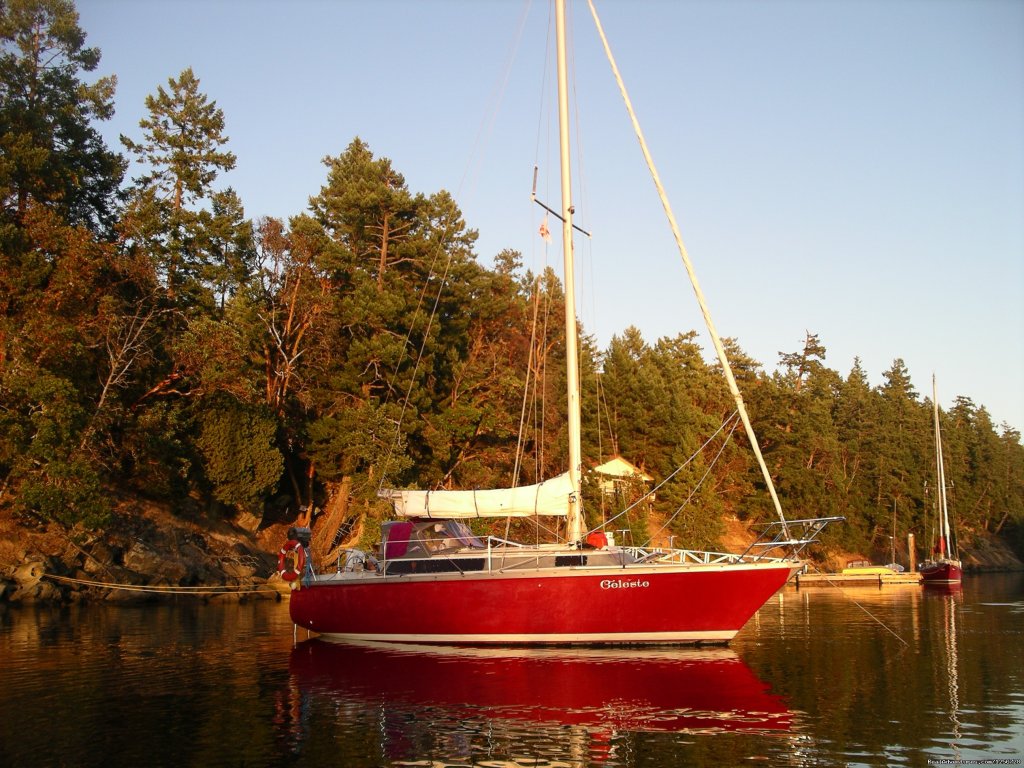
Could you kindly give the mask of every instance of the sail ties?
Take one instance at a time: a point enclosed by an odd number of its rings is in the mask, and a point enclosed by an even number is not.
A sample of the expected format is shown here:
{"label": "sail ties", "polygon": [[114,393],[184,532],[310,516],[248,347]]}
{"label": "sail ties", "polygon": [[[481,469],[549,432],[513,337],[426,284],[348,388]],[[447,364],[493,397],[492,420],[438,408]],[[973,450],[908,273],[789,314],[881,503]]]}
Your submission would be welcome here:
{"label": "sail ties", "polygon": [[445,490],[416,490],[382,489],[378,495],[391,501],[397,514],[404,517],[441,518],[510,517],[532,517],[540,515],[563,517],[567,516],[574,492],[568,472],[534,485],[503,489]]}

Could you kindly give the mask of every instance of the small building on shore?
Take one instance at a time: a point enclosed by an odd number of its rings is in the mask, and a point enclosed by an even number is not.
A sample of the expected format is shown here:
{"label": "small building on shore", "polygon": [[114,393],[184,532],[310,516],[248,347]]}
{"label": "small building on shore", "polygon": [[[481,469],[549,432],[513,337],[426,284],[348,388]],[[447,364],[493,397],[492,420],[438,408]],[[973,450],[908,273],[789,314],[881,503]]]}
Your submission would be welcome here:
{"label": "small building on shore", "polygon": [[[621,456],[617,455],[592,469],[599,477],[599,488],[604,496],[619,497],[629,496],[629,489],[641,485],[645,490],[653,481],[653,477]],[[654,501],[653,493],[649,500]]]}

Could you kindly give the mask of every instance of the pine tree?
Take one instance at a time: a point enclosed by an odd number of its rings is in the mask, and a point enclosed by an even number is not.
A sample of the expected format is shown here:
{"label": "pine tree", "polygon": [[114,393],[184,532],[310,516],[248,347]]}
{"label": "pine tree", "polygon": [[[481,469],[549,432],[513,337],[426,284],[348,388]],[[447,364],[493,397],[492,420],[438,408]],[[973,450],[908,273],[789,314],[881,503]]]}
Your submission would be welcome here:
{"label": "pine tree", "polygon": [[225,124],[223,112],[199,90],[200,81],[189,67],[178,76],[168,80],[169,91],[158,85],[157,94],[146,97],[145,105],[150,115],[139,122],[144,138],[140,143],[122,136],[122,143],[151,171],[136,180],[139,187],[153,187],[170,202],[173,210],[177,211],[207,196],[219,172],[231,170],[237,161],[233,153],[219,149],[229,140],[223,134]]}
{"label": "pine tree", "polygon": [[874,444],[873,490],[861,517],[865,520],[865,531],[874,546],[878,546],[882,537],[887,537],[892,527],[892,517],[894,505],[898,515],[905,509],[917,507],[912,519],[920,520],[928,517],[927,502],[922,496],[926,481],[934,475],[934,443],[930,403],[921,404],[904,361],[897,358],[888,370],[883,373],[884,382],[878,389],[881,434],[877,435]]}
{"label": "pine tree", "polygon": [[833,474],[839,470],[839,449],[836,431],[832,418],[836,396],[841,387],[840,379],[824,365],[826,350],[817,335],[807,332],[801,353],[779,353],[784,372],[775,377],[774,390],[778,400],[772,408],[777,420],[772,426],[765,447],[765,456],[776,479],[778,493],[787,499],[787,504],[800,518],[834,514],[836,509],[835,490],[837,479]]}
{"label": "pine tree", "polygon": [[885,441],[884,426],[881,422],[880,398],[872,389],[859,358],[855,358],[853,366],[840,387],[833,411],[833,421],[836,427],[838,454],[835,466],[835,510],[837,515],[845,517],[847,522],[840,526],[830,526],[825,535],[834,541],[842,541],[847,549],[854,550],[861,546],[866,538],[862,529],[860,517],[863,510],[874,503],[876,462],[881,443]]}
{"label": "pine tree", "polygon": [[333,239],[347,248],[361,269],[374,276],[378,291],[383,291],[385,278],[390,267],[404,259],[399,247],[412,236],[417,219],[417,208],[420,203],[408,190],[403,176],[392,169],[391,162],[386,158],[375,158],[367,145],[357,137],[342,155],[335,158],[327,157],[323,162],[329,168],[327,184],[311,202],[314,214],[325,226]]}
{"label": "pine tree", "polygon": [[[122,135],[121,142],[148,171],[136,179],[130,206],[122,226],[126,238],[154,260],[164,280],[168,297],[184,305],[213,303],[212,294],[223,282],[223,273],[209,271],[217,253],[208,249],[212,223],[209,214],[192,207],[211,197],[215,180],[220,172],[234,169],[236,157],[222,148],[227,142],[223,112],[199,90],[200,81],[188,67],[178,77],[168,79],[168,90],[159,85],[156,95],[147,96],[145,104],[149,114],[139,122],[143,137],[139,142]],[[242,216],[236,197],[222,196],[213,201],[222,209],[213,213],[234,222],[227,227],[240,228]]]}
{"label": "pine tree", "polygon": [[824,368],[823,364],[826,357],[826,351],[817,334],[812,334],[807,331],[802,351],[798,353],[779,353],[780,363],[787,371],[792,383],[793,392],[799,393],[803,385],[809,376],[819,372]]}
{"label": "pine tree", "polygon": [[658,529],[649,531],[637,543],[654,534],[663,539],[676,534],[690,546],[712,546],[722,533],[721,513],[735,503],[735,487],[724,482],[728,474],[716,460],[729,464],[736,455],[722,448],[726,437],[722,435],[705,453],[699,450],[715,433],[728,411],[723,400],[714,398],[713,371],[703,362],[699,348],[693,341],[695,334],[660,339],[654,347],[649,346],[636,328],[630,328],[621,336],[614,336],[603,359],[602,385],[609,410],[608,420],[615,435],[614,443],[623,457],[663,483],[657,494]]}
{"label": "pine tree", "polygon": [[433,456],[429,432],[456,428],[456,420],[443,425],[435,415],[449,403],[469,347],[468,329],[473,320],[471,291],[480,268],[473,262],[472,245],[477,235],[468,228],[449,194],[413,195],[386,158],[375,158],[363,141],[355,139],[340,157],[325,159],[329,176],[319,195],[311,199],[312,216],[307,225],[323,244],[318,265],[331,289],[320,329],[310,344],[308,363],[322,373],[311,390],[308,459],[323,479],[338,480],[349,475],[353,494],[373,497],[383,475],[391,482],[403,482],[398,470],[410,460],[425,470],[419,481],[433,486],[454,470],[457,456]]}
{"label": "pine tree", "polygon": [[[81,79],[83,73],[95,71],[101,58],[99,49],[85,47],[85,34],[78,25],[78,15],[71,0],[8,0],[0,5],[0,196],[4,223],[21,223],[30,202],[51,207],[69,224],[82,224],[101,234],[110,230],[116,211],[116,195],[126,165],[121,157],[109,151],[92,123],[112,117],[116,77],[104,77],[89,85]],[[9,252],[10,244],[5,242],[4,251]]]}

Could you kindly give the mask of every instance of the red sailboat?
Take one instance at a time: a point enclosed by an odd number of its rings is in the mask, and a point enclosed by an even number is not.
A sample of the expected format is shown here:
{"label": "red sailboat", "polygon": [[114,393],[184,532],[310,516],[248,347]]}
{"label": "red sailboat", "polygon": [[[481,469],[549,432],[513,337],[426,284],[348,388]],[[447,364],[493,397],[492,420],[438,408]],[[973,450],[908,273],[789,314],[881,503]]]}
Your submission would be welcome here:
{"label": "red sailboat", "polygon": [[935,378],[933,374],[933,401],[937,496],[936,500],[937,522],[937,535],[931,558],[923,562],[919,568],[923,583],[938,585],[960,584],[962,579],[962,566],[951,531],[946,494],[946,486]]}
{"label": "red sailboat", "polygon": [[[452,491],[391,490],[381,493],[392,502],[399,520],[383,525],[381,549],[372,554],[349,549],[328,573],[315,570],[307,561],[308,531],[296,533],[282,551],[282,560],[295,557],[299,562],[281,566],[282,573],[293,582],[289,611],[296,626],[342,639],[465,644],[726,643],[802,565],[796,556],[833,518],[786,521],[722,345],[715,329],[667,202],[663,202],[727,381],[779,518],[750,549],[740,554],[616,545],[610,534],[585,526],[581,498],[580,395],[573,250],[573,203],[571,195],[564,0],[556,0],[556,20],[562,196],[560,211],[548,210],[562,221],[564,269],[569,461],[567,473],[532,486],[494,490]],[[546,516],[565,518],[567,534],[562,542],[526,545],[494,537],[477,538],[463,521],[467,519]],[[634,119],[646,159],[651,159]]]}

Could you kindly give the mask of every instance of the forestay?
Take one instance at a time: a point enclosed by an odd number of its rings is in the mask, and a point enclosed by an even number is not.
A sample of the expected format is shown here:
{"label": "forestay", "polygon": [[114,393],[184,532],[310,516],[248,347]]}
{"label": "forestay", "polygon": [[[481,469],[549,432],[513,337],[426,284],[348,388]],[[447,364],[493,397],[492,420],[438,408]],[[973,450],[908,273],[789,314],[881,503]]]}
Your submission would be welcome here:
{"label": "forestay", "polygon": [[391,500],[397,515],[406,517],[439,518],[508,517],[526,517],[537,515],[564,517],[568,515],[573,489],[569,474],[565,473],[535,485],[501,489],[450,491],[429,491],[386,489],[380,492],[380,496]]}

